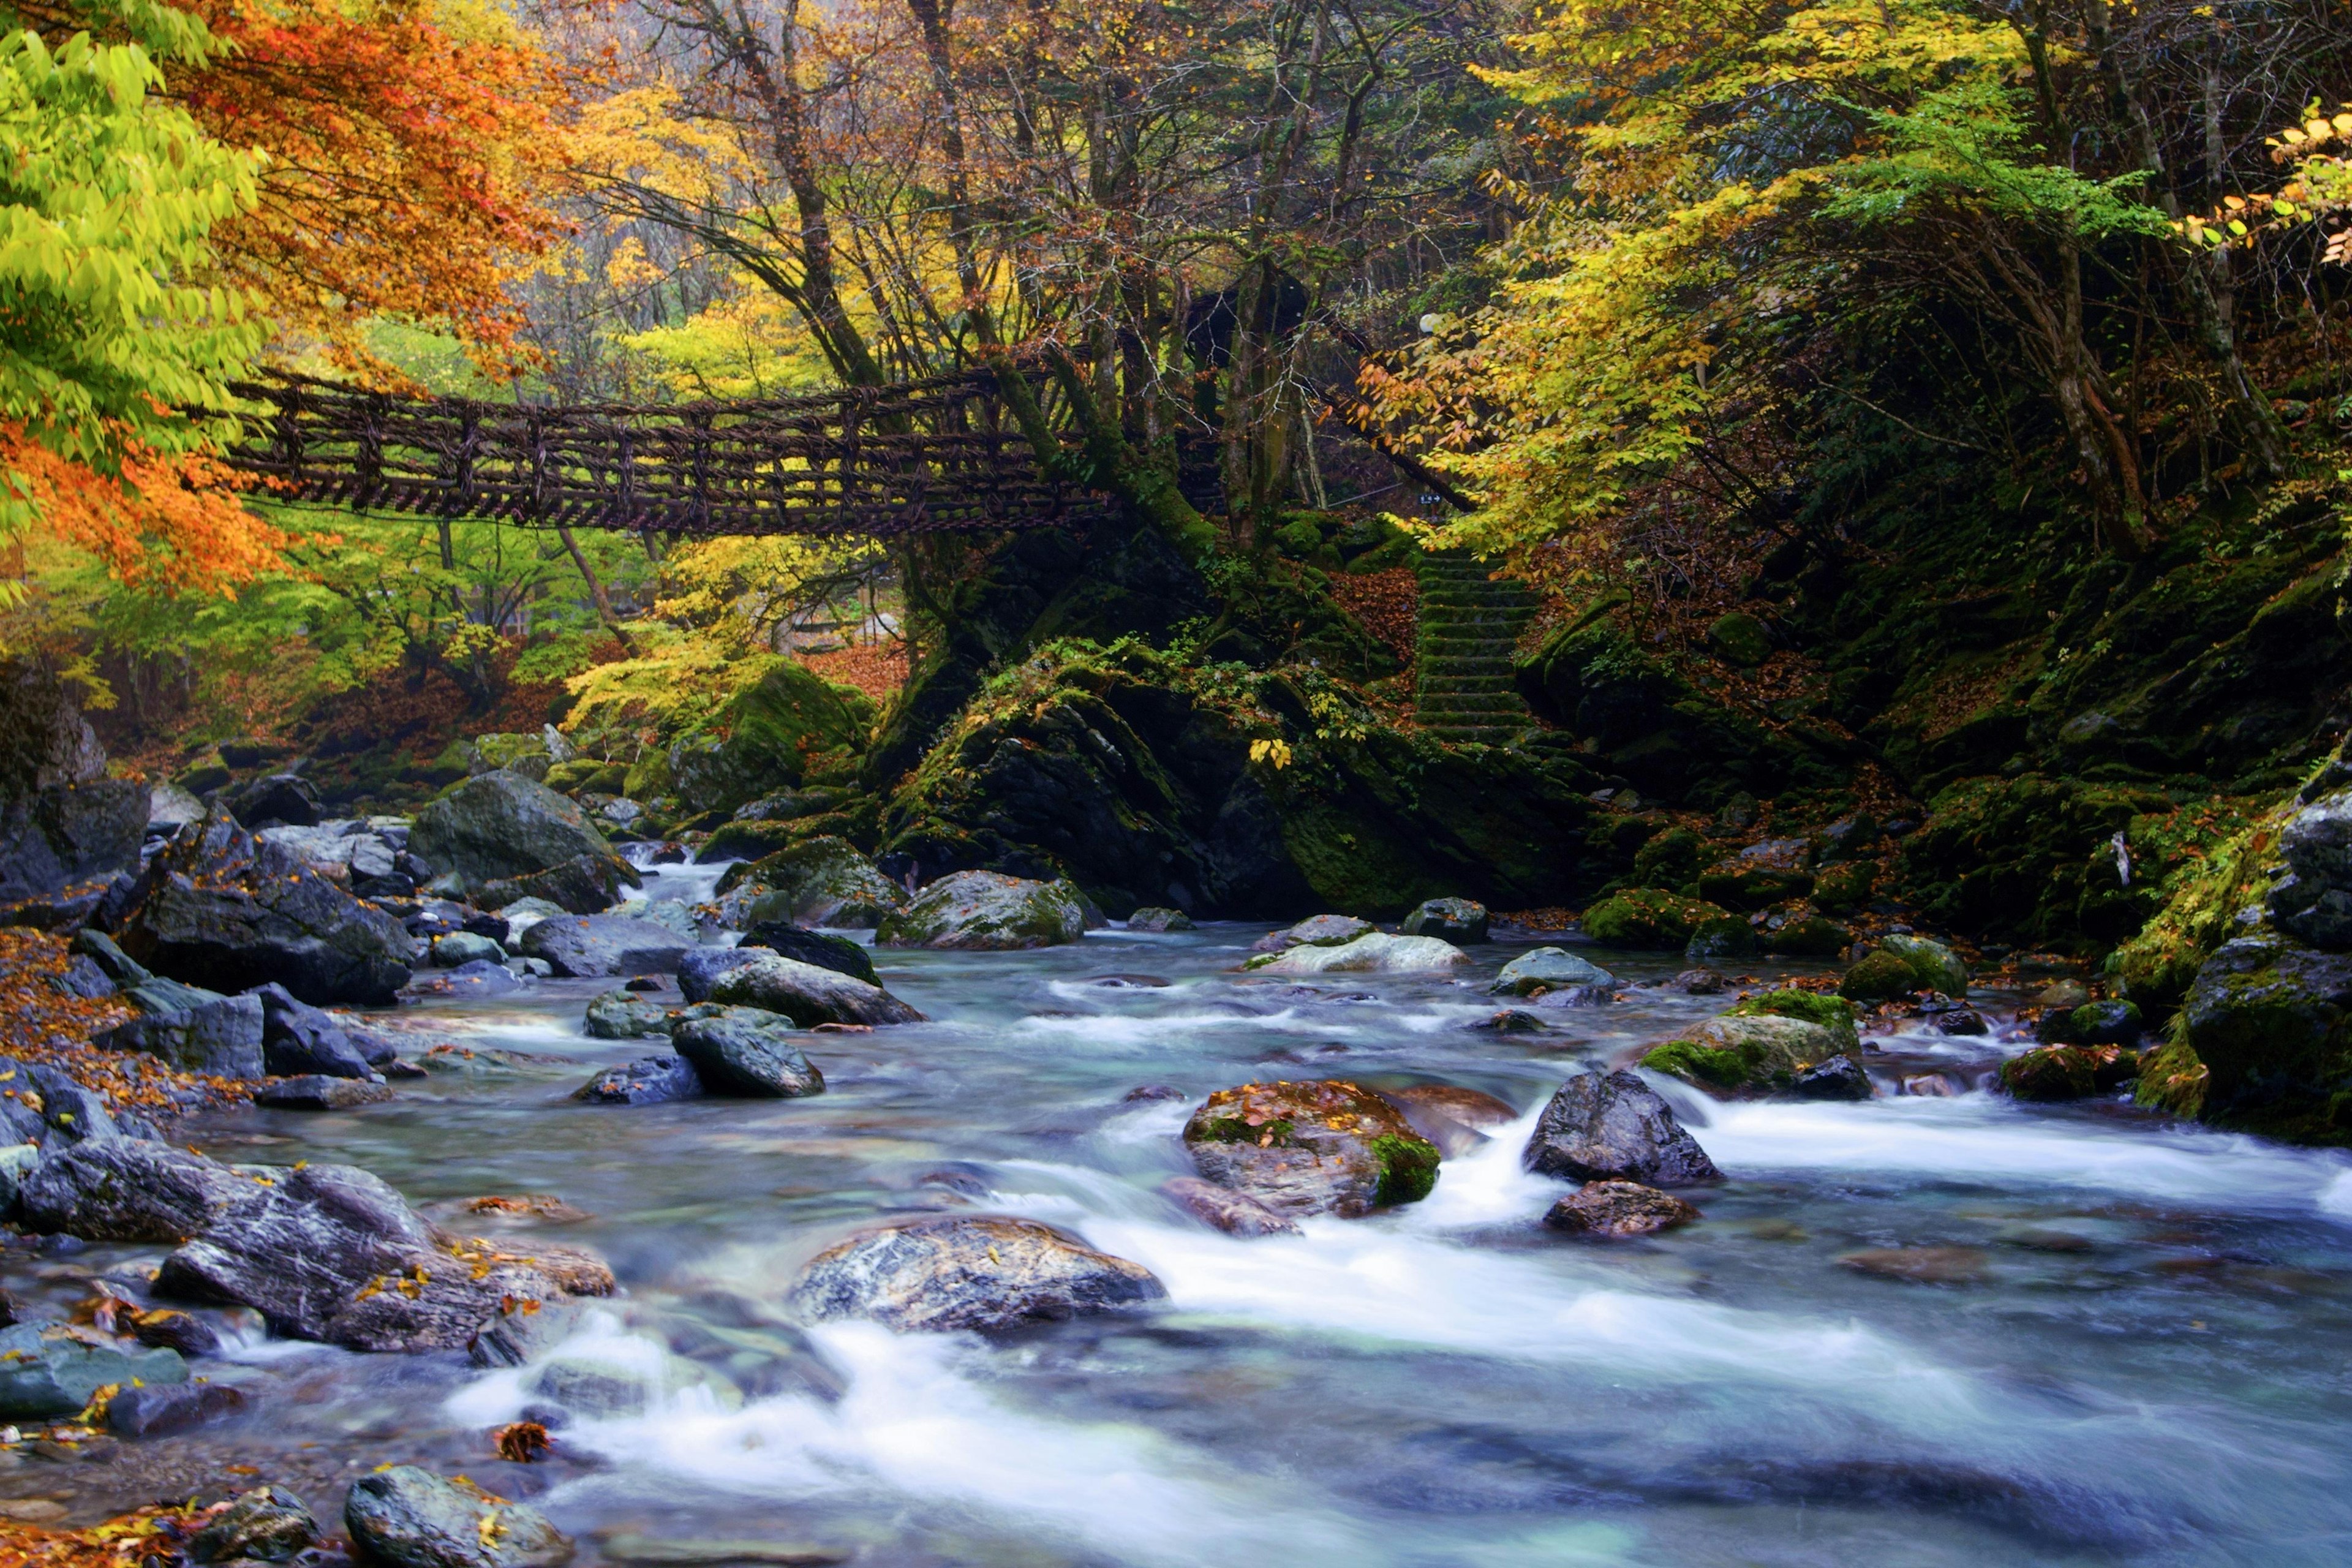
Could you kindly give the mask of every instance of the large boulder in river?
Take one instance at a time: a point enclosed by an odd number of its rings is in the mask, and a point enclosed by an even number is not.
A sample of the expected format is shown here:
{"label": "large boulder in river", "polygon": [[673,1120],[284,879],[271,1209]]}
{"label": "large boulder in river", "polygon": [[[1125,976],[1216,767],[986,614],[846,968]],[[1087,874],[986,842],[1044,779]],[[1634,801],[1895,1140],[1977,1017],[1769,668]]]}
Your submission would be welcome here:
{"label": "large boulder in river", "polygon": [[[409,833],[408,850],[437,872],[455,873],[471,886],[525,876],[586,856],[607,861],[617,860],[610,844],[574,802],[517,773],[500,770],[470,778],[418,813]],[[634,886],[638,880],[632,868],[625,879]]]}
{"label": "large boulder in river", "polygon": [[302,1002],[274,983],[256,988],[251,994],[264,1007],[263,1052],[264,1070],[276,1077],[320,1076],[361,1079],[373,1076],[365,1054],[333,1015]]}
{"label": "large boulder in river", "polygon": [[1843,1042],[1833,1029],[1793,1016],[1728,1015],[1695,1025],[1675,1039],[1649,1049],[1641,1059],[1642,1066],[1717,1093],[1737,1095],[1791,1089],[1802,1074],[1834,1057],[1849,1056],[1859,1068],[1857,1048]]}
{"label": "large boulder in river", "polygon": [[1250,959],[1244,967],[1254,972],[1283,975],[1312,975],[1328,973],[1413,973],[1440,972],[1470,964],[1470,956],[1451,943],[1435,937],[1390,935],[1374,931],[1339,946],[1301,945]]}
{"label": "large boulder in river", "polygon": [[26,659],[0,662],[0,903],[9,903],[57,891],[70,884],[136,868],[148,817],[148,790],[136,781],[107,778],[105,755],[91,730],[55,677],[44,667]]}
{"label": "large boulder in river", "polygon": [[1526,1168],[1538,1173],[1581,1181],[1629,1181],[1664,1188],[1719,1182],[1722,1174],[1687,1131],[1682,1128],[1667,1102],[1632,1071],[1619,1071],[1581,1074],[1564,1082],[1545,1109],[1522,1157]]}
{"label": "large boulder in river", "polygon": [[677,1054],[691,1065],[702,1084],[714,1095],[755,1098],[797,1098],[823,1092],[824,1077],[799,1048],[787,1019],[735,1007],[722,1015],[679,1023],[672,1037]]}
{"label": "large boulder in river", "polygon": [[1338,947],[1379,931],[1375,923],[1352,915],[1323,914],[1306,918],[1286,928],[1268,933],[1252,945],[1256,952],[1278,952],[1297,945]]}
{"label": "large boulder in river", "polygon": [[712,1002],[782,1014],[804,1028],[826,1022],[881,1026],[924,1021],[924,1016],[884,989],[842,973],[772,953],[723,973],[710,987]]}
{"label": "large boulder in river", "polygon": [[1431,936],[1456,942],[1476,942],[1487,940],[1491,915],[1486,906],[1472,900],[1449,897],[1425,900],[1406,916],[1400,928],[1403,934]]}
{"label": "large boulder in river", "polygon": [[799,927],[820,926],[873,929],[907,904],[907,893],[847,841],[835,836],[812,837],[729,872],[720,888],[740,907],[744,924],[778,921]]}
{"label": "large boulder in river", "polygon": [[575,914],[595,913],[617,902],[623,888],[641,886],[640,875],[627,862],[611,855],[583,854],[538,871],[482,882],[470,895],[484,909],[503,910],[525,900],[541,900]]}
{"label": "large boulder in river", "polygon": [[519,953],[545,961],[560,977],[595,977],[674,973],[684,954],[695,944],[666,927],[651,921],[614,915],[564,916],[546,918],[531,925],[516,944]]}
{"label": "large boulder in river", "polygon": [[863,1317],[904,1332],[1005,1329],[1164,1300],[1166,1289],[1143,1267],[1099,1251],[1054,1227],[1028,1219],[950,1215],[869,1229],[816,1256],[799,1275],[790,1290],[793,1307],[812,1321]]}
{"label": "large boulder in river", "polygon": [[845,937],[810,931],[776,921],[760,921],[744,932],[738,948],[771,951],[800,962],[832,970],[877,985],[881,984],[866,949]]}
{"label": "large boulder in river", "polygon": [[1439,1171],[1439,1151],[1412,1128],[1397,1105],[1353,1083],[1337,1079],[1256,1083],[1217,1091],[1187,1121],[1182,1138],[1202,1178],[1246,1194],[1276,1212],[1295,1215],[1326,1214],[1356,1218],[1377,1207],[1417,1201],[1433,1190]]}
{"label": "large boulder in river", "polygon": [[116,931],[121,950],[161,975],[223,991],[242,991],[274,981],[306,1003],[389,1003],[409,977],[414,942],[390,914],[355,899],[282,845],[257,841],[216,804],[201,822],[184,828],[150,865],[136,901]]}
{"label": "large boulder in river", "polygon": [[963,871],[943,878],[923,889],[907,907],[881,921],[877,945],[966,951],[1024,950],[1082,941],[1087,928],[1087,908],[1081,892],[1068,881],[1044,882],[985,871]]}
{"label": "large boulder in river", "polygon": [[495,1497],[466,1479],[445,1479],[415,1466],[395,1466],[363,1476],[351,1484],[343,1519],[352,1543],[380,1568],[555,1568],[573,1556],[573,1545],[538,1510]]}
{"label": "large boulder in river", "polygon": [[200,1232],[225,1215],[255,1184],[254,1177],[174,1145],[146,1140],[107,1140],[82,1143],[47,1153],[22,1182],[20,1197],[26,1226],[37,1232],[68,1234],[88,1241],[174,1244]]}

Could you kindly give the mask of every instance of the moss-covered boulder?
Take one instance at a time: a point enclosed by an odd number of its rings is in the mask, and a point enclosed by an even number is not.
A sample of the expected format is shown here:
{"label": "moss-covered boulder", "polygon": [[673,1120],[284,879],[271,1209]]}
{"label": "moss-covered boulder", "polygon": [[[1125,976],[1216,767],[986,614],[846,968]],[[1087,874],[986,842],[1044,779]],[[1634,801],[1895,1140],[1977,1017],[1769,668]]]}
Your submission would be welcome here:
{"label": "moss-covered boulder", "polygon": [[966,871],[947,877],[921,890],[909,903],[884,917],[877,929],[877,945],[966,951],[998,951],[1032,949],[1081,941],[1088,926],[1088,914],[1082,893],[1067,880],[1046,882],[983,871]]}
{"label": "moss-covered boulder", "polygon": [[1278,1213],[1296,1216],[1324,1214],[1357,1218],[1374,1209],[1420,1200],[1432,1192],[1439,1172],[1440,1151],[1413,1130],[1396,1105],[1352,1082],[1336,1080],[1255,1083],[1217,1091],[1189,1119],[1182,1138],[1202,1179],[1244,1193]]}
{"label": "moss-covered boulder", "polygon": [[544,782],[556,762],[543,735],[538,733],[496,732],[475,736],[467,745],[467,773],[478,775],[503,770],[516,773],[538,782]]}
{"label": "moss-covered boulder", "polygon": [[1852,1054],[1861,1048],[1854,1004],[1841,996],[1789,987],[1745,997],[1729,1009],[1726,1016],[1742,1017],[1777,1016],[1795,1018],[1828,1030],[1837,1039],[1839,1050]]}
{"label": "moss-covered boulder", "polygon": [[2204,1073],[2197,1113],[2209,1121],[2304,1142],[2352,1143],[2352,953],[2333,953],[2295,946],[2267,933],[2227,942],[2204,963],[2175,1025],[2174,1053],[2160,1063],[2175,1097],[2183,1098],[2180,1079]]}
{"label": "moss-covered boulder", "polygon": [[1734,611],[1718,617],[1708,626],[1706,637],[1708,648],[1727,662],[1744,668],[1761,665],[1772,653],[1771,631],[1759,617],[1743,612]]}
{"label": "moss-covered boulder", "polygon": [[1622,890],[1585,910],[1581,924],[1585,934],[1595,942],[1629,948],[1673,949],[1685,947],[1700,925],[1730,918],[1729,911],[1702,899],[1686,897],[1663,889],[1638,888]]}
{"label": "moss-covered boulder", "polygon": [[575,757],[570,760],[550,764],[542,781],[551,788],[568,795],[595,794],[618,795],[624,794],[629,769],[625,764],[594,758]]}
{"label": "moss-covered boulder", "polygon": [[1332,973],[1428,973],[1466,966],[1473,961],[1459,948],[1436,937],[1392,935],[1374,932],[1338,946],[1297,945],[1277,953],[1260,954],[1246,961],[1245,969],[1272,974],[1307,975]]}
{"label": "moss-covered boulder", "polygon": [[1897,932],[1880,939],[1882,950],[1900,958],[1911,970],[1917,982],[1916,989],[1938,992],[1957,998],[1967,995],[1969,976],[1966,964],[1952,948],[1935,940]]}
{"label": "moss-covered boulder", "polygon": [[1790,957],[1833,958],[1842,954],[1854,941],[1853,930],[1836,921],[1819,916],[1806,916],[1766,931],[1762,937],[1766,949],[1774,954]]}
{"label": "moss-covered boulder", "polygon": [[1789,1089],[1801,1073],[1831,1057],[1855,1051],[1835,1030],[1802,1018],[1779,1015],[1727,1015],[1697,1025],[1677,1038],[1649,1049],[1641,1059],[1642,1067],[1679,1078],[1711,1092],[1742,1095]]}
{"label": "moss-covered boulder", "polygon": [[2030,1050],[2003,1062],[1999,1075],[2003,1089],[2016,1099],[2039,1101],[2060,1101],[2083,1099],[2096,1092],[2113,1090],[2138,1075],[2138,1056],[2115,1045],[2088,1046],[2053,1045]]}
{"label": "moss-covered boulder", "polygon": [[1871,1004],[1895,1000],[1923,988],[1910,964],[1895,954],[1882,950],[1872,952],[1850,967],[1841,980],[1840,995],[1856,1002]]}
{"label": "moss-covered boulder", "polygon": [[1458,942],[1476,942],[1487,940],[1490,918],[1486,906],[1471,900],[1457,898],[1438,898],[1425,900],[1406,916],[1400,929],[1405,935],[1424,935]]}
{"label": "moss-covered boulder", "polygon": [[1847,862],[1825,867],[1815,878],[1811,900],[1816,907],[1831,914],[1851,913],[1862,910],[1870,900],[1875,887],[1875,869],[1866,862]]}
{"label": "moss-covered boulder", "polygon": [[1700,873],[1696,885],[1700,897],[1735,910],[1754,910],[1809,895],[1814,879],[1807,864],[1811,847],[1802,840],[1783,838],[1765,841],[1748,847],[1739,854]]}
{"label": "moss-covered boulder", "polygon": [[1694,931],[1684,951],[1686,962],[1702,965],[1735,963],[1752,958],[1762,950],[1755,928],[1743,917],[1728,916],[1702,923]]}
{"label": "moss-covered boulder", "polygon": [[830,835],[803,839],[761,859],[735,866],[722,875],[718,887],[721,916],[743,926],[776,920],[794,925],[872,929],[907,905],[907,893],[845,840]]}

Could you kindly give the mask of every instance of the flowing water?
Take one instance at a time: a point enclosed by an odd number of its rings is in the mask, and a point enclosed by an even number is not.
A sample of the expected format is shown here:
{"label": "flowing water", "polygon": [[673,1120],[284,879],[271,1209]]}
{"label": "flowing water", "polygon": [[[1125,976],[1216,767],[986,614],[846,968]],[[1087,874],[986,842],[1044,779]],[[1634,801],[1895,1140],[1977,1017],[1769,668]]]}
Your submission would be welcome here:
{"label": "flowing water", "polygon": [[[554,981],[514,998],[404,1009],[402,1024],[475,1048],[474,1069],[403,1085],[398,1100],[348,1116],[244,1111],[189,1130],[206,1151],[235,1160],[348,1159],[378,1173],[445,1222],[478,1194],[553,1194],[589,1216],[538,1234],[599,1248],[624,1283],[570,1348],[668,1382],[652,1409],[563,1426],[552,1461],[525,1468],[489,1458],[487,1430],[533,1405],[532,1368],[483,1373],[459,1357],[364,1357],[248,1336],[232,1373],[257,1394],[257,1415],[194,1443],[315,1490],[385,1461],[423,1460],[539,1502],[585,1550],[630,1535],[826,1542],[875,1564],[1624,1564],[2343,1563],[2352,1553],[2352,1166],[2343,1158],[2180,1128],[2112,1105],[2032,1109],[1977,1091],[1850,1105],[1678,1102],[1729,1182],[1696,1194],[1704,1221],[1648,1242],[1593,1244],[1545,1230],[1538,1216],[1567,1188],[1518,1169],[1533,1112],[1570,1072],[1722,1005],[1643,988],[1616,1005],[1548,1013],[1541,1036],[1473,1030],[1505,946],[1479,947],[1466,979],[1327,976],[1304,985],[1234,973],[1262,925],[1162,936],[1099,931],[1077,946],[1017,954],[877,953],[885,982],[933,1022],[809,1040],[829,1089],[809,1100],[592,1108],[566,1098],[593,1069],[659,1047],[583,1037],[583,1007],[605,984]],[[1187,1220],[1154,1190],[1188,1168],[1177,1131],[1208,1090],[1278,1076],[1459,1084],[1497,1094],[1528,1114],[1444,1169],[1429,1201],[1370,1219],[1309,1221],[1300,1237],[1234,1240]],[[869,1325],[826,1325],[797,1343],[781,1302],[798,1266],[859,1224],[950,1209],[1034,1215],[1153,1269],[1171,1292],[1162,1309],[1001,1336],[896,1336]],[[1876,1074],[1979,1074],[1998,1046],[1922,1035],[1877,1039]],[[1979,1249],[1958,1283],[1889,1279],[1840,1262],[1859,1250],[1932,1246]],[[152,1254],[92,1247],[70,1267],[134,1268]],[[1672,964],[1593,950],[1628,980],[1656,979]],[[671,868],[660,893],[708,885]]]}

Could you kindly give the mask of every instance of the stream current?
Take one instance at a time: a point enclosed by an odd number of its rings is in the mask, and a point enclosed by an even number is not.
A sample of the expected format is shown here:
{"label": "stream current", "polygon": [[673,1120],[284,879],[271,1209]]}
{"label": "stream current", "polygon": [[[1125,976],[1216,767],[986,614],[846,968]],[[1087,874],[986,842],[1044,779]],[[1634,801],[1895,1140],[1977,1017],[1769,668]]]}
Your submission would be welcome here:
{"label": "stream current", "polygon": [[[291,1484],[326,1515],[349,1479],[386,1462],[422,1462],[540,1505],[595,1560],[629,1538],[820,1542],[874,1564],[1622,1564],[2345,1563],[2352,1539],[2352,1162],[2178,1126],[2110,1104],[2038,1109],[1979,1092],[1851,1104],[1717,1104],[1664,1085],[1728,1182],[1691,1194],[1705,1219],[1649,1241],[1598,1244],[1546,1231],[1538,1217],[1568,1187],[1518,1168],[1533,1116],[1564,1076],[1727,1003],[1643,987],[1677,964],[1588,948],[1635,988],[1615,1005],[1547,1012],[1545,1035],[1474,1030],[1507,945],[1473,947],[1478,966],[1453,977],[1324,976],[1305,984],[1234,973],[1264,925],[1213,925],[1182,935],[1098,931],[1078,945],[1024,953],[877,952],[883,981],[932,1022],[808,1040],[828,1090],[809,1100],[595,1107],[567,1098],[594,1070],[663,1047],[583,1036],[584,1004],[618,982],[545,981],[512,997],[402,1008],[398,1026],[476,1056],[356,1114],[242,1111],[185,1125],[178,1136],[225,1160],[348,1160],[383,1176],[434,1217],[523,1247],[533,1234],[597,1248],[623,1287],[585,1318],[567,1352],[658,1371],[652,1407],[562,1426],[551,1460],[525,1467],[491,1458],[488,1430],[532,1406],[531,1368],[484,1371],[460,1356],[364,1356],[248,1333],[212,1375],[247,1385],[255,1414],[174,1443],[181,1461]],[[1190,1168],[1177,1132],[1209,1090],[1284,1076],[1458,1084],[1496,1094],[1527,1114],[1444,1169],[1428,1201],[1360,1221],[1308,1220],[1300,1237],[1233,1239],[1188,1219],[1154,1189]],[[1155,1271],[1171,1294],[1160,1308],[1004,1335],[898,1336],[866,1323],[793,1331],[782,1301],[801,1264],[863,1223],[937,1210],[1046,1219]],[[2000,1047],[1924,1034],[1874,1037],[1874,1077],[1945,1070],[1965,1084]],[[71,1465],[78,1516],[150,1500],[154,1445],[127,1445],[110,1470]],[[1840,1262],[1856,1251],[1961,1247],[1958,1283],[1890,1279]],[[466,1213],[463,1199],[550,1194],[585,1215],[559,1226]],[[90,1271],[140,1275],[160,1253],[94,1247],[47,1269],[56,1290]],[[648,894],[699,890],[712,868],[669,868]]]}

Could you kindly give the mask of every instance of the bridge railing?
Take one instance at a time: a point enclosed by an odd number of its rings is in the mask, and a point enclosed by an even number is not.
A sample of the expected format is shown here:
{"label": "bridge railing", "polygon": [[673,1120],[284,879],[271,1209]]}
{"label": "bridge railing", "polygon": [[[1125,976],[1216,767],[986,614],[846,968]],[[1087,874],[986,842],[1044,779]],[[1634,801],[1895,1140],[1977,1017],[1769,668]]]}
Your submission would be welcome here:
{"label": "bridge railing", "polygon": [[544,405],[385,394],[287,374],[234,387],[238,396],[267,410],[247,419],[247,438],[227,458],[288,499],[435,516],[505,519],[525,526],[587,526],[708,534],[894,535],[945,530],[1002,530],[1082,521],[1105,510],[1105,498],[1048,474],[1004,411],[992,376],[955,376],[785,399],[669,405]]}

